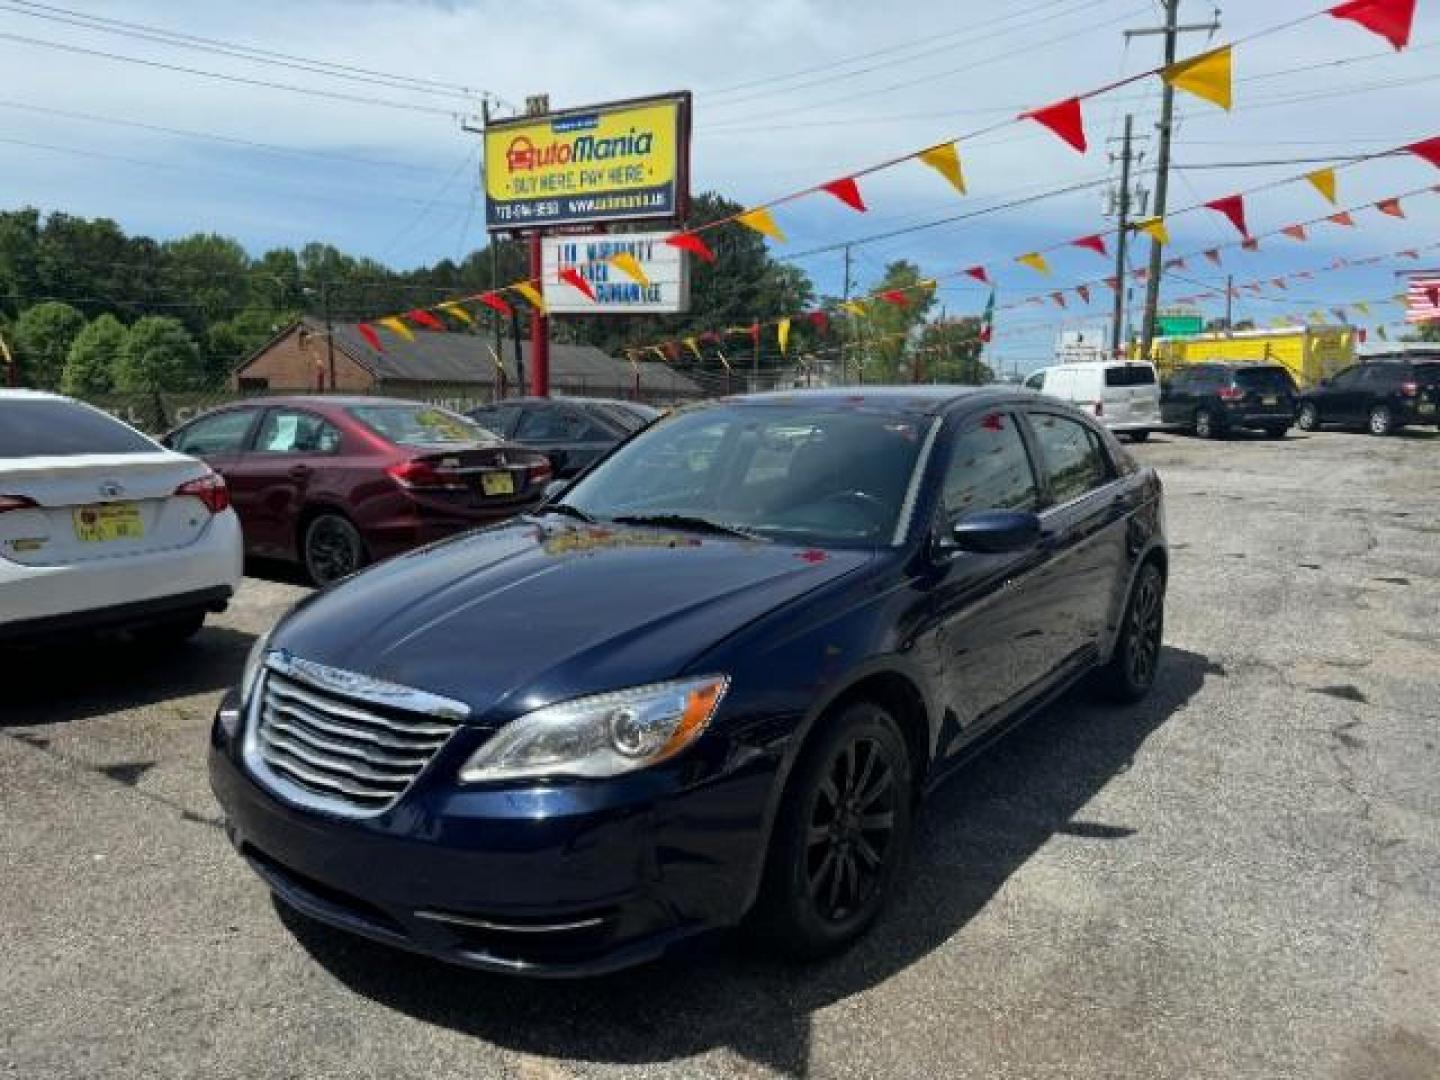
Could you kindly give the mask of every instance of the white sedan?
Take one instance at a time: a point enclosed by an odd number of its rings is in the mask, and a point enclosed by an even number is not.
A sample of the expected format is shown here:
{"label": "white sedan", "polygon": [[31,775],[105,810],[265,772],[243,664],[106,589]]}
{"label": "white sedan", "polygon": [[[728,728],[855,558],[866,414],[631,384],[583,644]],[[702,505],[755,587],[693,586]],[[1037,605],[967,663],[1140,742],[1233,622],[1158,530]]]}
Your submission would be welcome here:
{"label": "white sedan", "polygon": [[171,451],[100,410],[62,396],[32,391],[0,389],[0,642],[25,643],[85,630],[122,630],[159,638],[184,639],[199,630],[207,612],[223,611],[242,575],[242,534],[224,481],[200,461]]}

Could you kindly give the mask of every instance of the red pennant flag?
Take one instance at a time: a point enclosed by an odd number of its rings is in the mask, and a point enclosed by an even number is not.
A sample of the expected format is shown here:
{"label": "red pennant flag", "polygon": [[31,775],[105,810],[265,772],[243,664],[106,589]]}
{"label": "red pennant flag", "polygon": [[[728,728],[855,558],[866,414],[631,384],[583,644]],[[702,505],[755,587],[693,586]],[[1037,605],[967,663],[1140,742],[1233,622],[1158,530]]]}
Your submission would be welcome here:
{"label": "red pennant flag", "polygon": [[880,294],[881,299],[893,305],[903,308],[908,306],[909,301],[904,291],[900,290],[889,290]]}
{"label": "red pennant flag", "polygon": [[1307,270],[1305,271],[1295,272],[1294,277],[1307,280],[1313,279],[1313,273]]}
{"label": "red pennant flag", "polygon": [[1043,108],[1022,113],[1019,119],[1033,119],[1048,128],[1068,144],[1080,152],[1085,153],[1088,147],[1084,126],[1081,104],[1079,97],[1072,97],[1063,101]]}
{"label": "red pennant flag", "polygon": [[1419,252],[1415,249],[1408,249],[1398,253],[1398,256],[1411,259],[1419,259]]}
{"label": "red pennant flag", "polygon": [[374,349],[379,352],[385,351],[377,333],[371,326],[362,322],[357,325],[357,330],[368,344]]}
{"label": "red pennant flag", "polygon": [[1215,265],[1220,267],[1221,263],[1221,257],[1220,252],[1216,249],[1212,249],[1204,252],[1205,257]]}
{"label": "red pennant flag", "polygon": [[422,309],[414,309],[406,313],[406,318],[418,325],[441,331],[446,330],[443,322],[431,313]]}
{"label": "red pennant flag", "polygon": [[829,323],[829,315],[824,311],[817,310],[808,314],[809,320],[819,333],[824,334],[828,333]]}
{"label": "red pennant flag", "polygon": [[1381,201],[1375,204],[1377,210],[1390,216],[1402,219],[1406,217],[1400,202],[1399,198],[1389,198]]}
{"label": "red pennant flag", "polygon": [[1245,283],[1242,287],[1251,291],[1256,295],[1260,295],[1263,290],[1261,285],[1257,283]]}
{"label": "red pennant flag", "polygon": [[670,246],[692,253],[704,261],[712,263],[716,261],[716,255],[699,235],[692,233],[679,233],[666,238],[665,243]]}
{"label": "red pennant flag", "polygon": [[1113,291],[1118,291],[1119,287],[1119,282],[1118,278],[1112,276],[1106,278],[1103,283]]}
{"label": "red pennant flag", "polygon": [[1272,279],[1272,285],[1279,290],[1288,290],[1288,286],[1283,278]]}
{"label": "red pennant flag", "polygon": [[1243,236],[1248,236],[1248,230],[1243,195],[1233,195],[1205,203],[1206,207],[1226,216]]}
{"label": "red pennant flag", "polygon": [[1350,213],[1345,210],[1329,216],[1327,220],[1337,225],[1348,227],[1354,227],[1355,224]]}
{"label": "red pennant flag", "polygon": [[979,281],[984,284],[990,285],[990,280],[984,266],[974,266],[964,271],[965,274]]}
{"label": "red pennant flag", "polygon": [[1247,237],[1241,244],[1242,249],[1248,252],[1257,252],[1259,249],[1258,239]]}
{"label": "red pennant flag", "polygon": [[1436,167],[1440,167],[1440,136],[1406,146],[1405,150],[1420,157]]}
{"label": "red pennant flag", "polygon": [[1091,250],[1104,257],[1108,257],[1108,252],[1104,237],[1097,234],[1080,238],[1072,241],[1072,246]]}
{"label": "red pennant flag", "polygon": [[1058,291],[1051,294],[1052,298],[1056,305],[1063,309],[1068,307],[1064,294]]}
{"label": "red pennant flag", "polygon": [[1416,4],[1416,0],[1351,0],[1329,9],[1329,14],[1337,18],[1350,20],[1386,39],[1397,51],[1405,48],[1409,42]]}
{"label": "red pennant flag", "polygon": [[1144,268],[1140,268],[1132,272],[1132,277],[1136,280],[1142,282],[1146,281],[1148,278],[1148,269]]}
{"label": "red pennant flag", "polygon": [[511,316],[512,308],[506,301],[494,292],[486,292],[475,298],[481,303],[494,310],[502,316],[507,318]]}
{"label": "red pennant flag", "polygon": [[565,267],[558,272],[559,280],[575,288],[592,301],[596,301],[597,297],[590,283],[573,267]]}
{"label": "red pennant flag", "polygon": [[1076,287],[1076,291],[1084,303],[1088,305],[1091,301],[1091,293],[1088,285],[1081,285]]}
{"label": "red pennant flag", "polygon": [[1297,224],[1286,227],[1281,230],[1283,234],[1302,242],[1307,241],[1307,234],[1303,224]]}
{"label": "red pennant flag", "polygon": [[747,332],[754,344],[758,346],[761,328],[759,321],[757,320],[748,328]]}
{"label": "red pennant flag", "polygon": [[862,198],[855,179],[846,177],[822,185],[822,189],[856,211],[865,212],[867,208]]}

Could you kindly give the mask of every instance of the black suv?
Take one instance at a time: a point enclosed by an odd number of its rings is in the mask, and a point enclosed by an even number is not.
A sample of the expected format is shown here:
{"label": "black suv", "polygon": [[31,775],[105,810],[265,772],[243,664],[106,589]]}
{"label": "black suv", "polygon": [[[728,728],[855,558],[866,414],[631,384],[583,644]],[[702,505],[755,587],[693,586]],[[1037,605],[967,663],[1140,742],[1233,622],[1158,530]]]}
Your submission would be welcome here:
{"label": "black suv", "polygon": [[1326,425],[1362,428],[1377,436],[1387,435],[1407,425],[1440,423],[1440,355],[1401,359],[1375,360],[1345,369],[1301,396],[1298,424],[1304,431],[1315,431]]}
{"label": "black suv", "polygon": [[1294,421],[1297,388],[1288,370],[1278,364],[1210,362],[1183,366],[1162,386],[1161,405],[1162,423],[1192,432],[1200,438],[1223,438],[1228,432],[1238,429],[1256,429],[1276,438],[1284,437]]}

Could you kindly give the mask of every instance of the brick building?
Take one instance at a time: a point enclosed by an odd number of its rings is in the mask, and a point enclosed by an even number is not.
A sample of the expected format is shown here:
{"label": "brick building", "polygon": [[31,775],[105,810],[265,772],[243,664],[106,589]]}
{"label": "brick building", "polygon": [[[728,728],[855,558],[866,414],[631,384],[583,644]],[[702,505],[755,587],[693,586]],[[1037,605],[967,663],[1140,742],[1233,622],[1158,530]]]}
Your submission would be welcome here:
{"label": "brick building", "polygon": [[[414,342],[387,334],[383,353],[369,346],[352,322],[334,324],[335,386],[339,391],[480,402],[523,392],[516,370],[511,341],[504,341],[498,366],[490,337],[460,332],[435,332],[416,329]],[[633,366],[592,346],[550,344],[551,387],[556,393],[674,402],[702,397],[700,386],[662,363],[643,363]],[[285,328],[238,367],[231,378],[231,388],[243,392],[300,392],[324,389],[330,386],[329,358],[323,322],[306,317]],[[521,341],[522,357],[527,377],[530,370],[530,342]]]}

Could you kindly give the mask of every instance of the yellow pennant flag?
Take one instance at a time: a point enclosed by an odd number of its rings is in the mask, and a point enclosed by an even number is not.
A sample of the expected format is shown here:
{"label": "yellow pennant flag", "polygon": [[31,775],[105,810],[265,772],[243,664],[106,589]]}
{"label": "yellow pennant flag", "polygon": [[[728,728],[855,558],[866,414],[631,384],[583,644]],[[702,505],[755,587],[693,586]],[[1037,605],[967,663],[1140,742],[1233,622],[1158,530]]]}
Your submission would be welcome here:
{"label": "yellow pennant flag", "polygon": [[1049,275],[1051,271],[1043,255],[1037,252],[1032,252],[1017,257],[1016,261],[1037,271],[1042,274]]}
{"label": "yellow pennant flag", "polygon": [[1138,231],[1150,236],[1157,244],[1166,245],[1170,243],[1170,237],[1163,219],[1157,217],[1138,222],[1133,226]]}
{"label": "yellow pennant flag", "polygon": [[647,346],[647,351],[654,353],[660,362],[665,362],[668,358],[663,348],[657,345]]}
{"label": "yellow pennant flag", "polygon": [[461,321],[469,325],[473,325],[474,321],[469,312],[458,302],[446,302],[438,305],[440,309],[451,315]]}
{"label": "yellow pennant flag", "polygon": [[791,326],[791,319],[787,317],[780,320],[777,325],[777,338],[780,350],[783,355],[787,353],[789,337]]}
{"label": "yellow pennant flag", "polygon": [[1233,104],[1232,67],[1232,46],[1226,46],[1169,66],[1160,72],[1164,81],[1173,87],[1187,91],[1228,111]]}
{"label": "yellow pennant flag", "polygon": [[607,261],[640,285],[649,287],[651,283],[637,258],[629,252],[620,252],[609,257]]}
{"label": "yellow pennant flag", "polygon": [[528,282],[521,282],[510,286],[522,296],[535,308],[543,314],[548,310],[540,290]]}
{"label": "yellow pennant flag", "polygon": [[696,337],[689,337],[684,339],[684,343],[690,350],[697,359],[703,359]]}
{"label": "yellow pennant flag", "polygon": [[783,232],[778,227],[768,209],[762,207],[747,211],[737,216],[735,220],[749,228],[779,242],[784,242],[786,238]]}
{"label": "yellow pennant flag", "polygon": [[398,317],[389,317],[378,320],[378,324],[385,327],[408,341],[414,341],[414,335],[410,327]]}
{"label": "yellow pennant flag", "polygon": [[966,194],[966,184],[957,149],[954,143],[945,143],[920,152],[916,158],[936,170],[949,181],[960,195]]}
{"label": "yellow pennant flag", "polygon": [[841,308],[852,315],[858,317],[863,317],[867,314],[867,310],[863,303],[856,301],[845,301],[840,304]]}
{"label": "yellow pennant flag", "polygon": [[1307,174],[1306,178],[1330,204],[1337,204],[1337,176],[1334,168],[1324,168]]}

